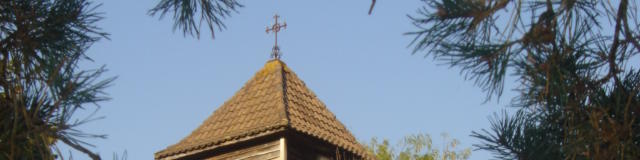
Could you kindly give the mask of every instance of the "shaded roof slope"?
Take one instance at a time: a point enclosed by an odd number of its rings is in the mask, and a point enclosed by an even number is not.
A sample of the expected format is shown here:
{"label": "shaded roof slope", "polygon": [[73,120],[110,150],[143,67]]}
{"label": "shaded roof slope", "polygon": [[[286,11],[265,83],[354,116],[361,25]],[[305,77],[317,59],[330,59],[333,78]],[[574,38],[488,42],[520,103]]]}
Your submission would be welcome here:
{"label": "shaded roof slope", "polygon": [[335,116],[296,75],[285,63],[279,60],[271,60],[259,71],[231,98],[221,106],[196,129],[189,135],[177,143],[155,154],[156,159],[199,153],[213,148],[230,144],[232,140],[247,139],[289,129],[320,139],[364,157],[368,157],[366,151],[344,125],[337,120]]}

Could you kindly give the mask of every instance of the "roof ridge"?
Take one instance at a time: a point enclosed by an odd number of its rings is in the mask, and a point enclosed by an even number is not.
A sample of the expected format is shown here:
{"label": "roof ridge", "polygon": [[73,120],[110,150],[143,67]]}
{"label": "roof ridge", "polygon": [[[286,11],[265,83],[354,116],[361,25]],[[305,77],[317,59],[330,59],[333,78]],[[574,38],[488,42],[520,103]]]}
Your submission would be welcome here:
{"label": "roof ridge", "polygon": [[282,85],[282,96],[283,106],[286,122],[286,124],[285,125],[290,128],[291,128],[291,121],[288,108],[289,108],[287,92],[287,87],[286,68],[285,70],[286,64],[278,59],[276,59],[274,60],[281,64],[280,66]]}

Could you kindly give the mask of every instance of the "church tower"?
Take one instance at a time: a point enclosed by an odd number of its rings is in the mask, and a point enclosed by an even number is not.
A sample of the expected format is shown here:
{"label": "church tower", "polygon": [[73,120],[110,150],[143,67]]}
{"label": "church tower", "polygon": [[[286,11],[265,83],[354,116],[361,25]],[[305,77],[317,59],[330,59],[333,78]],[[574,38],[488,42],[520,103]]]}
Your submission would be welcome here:
{"label": "church tower", "polygon": [[[276,42],[272,54],[273,59],[268,61],[245,85],[211,115],[197,128],[189,135],[178,142],[156,153],[154,158],[158,160],[195,159],[220,160],[224,159],[245,160],[326,160],[350,160],[373,159],[366,150],[337,118],[296,75],[285,63],[280,60],[279,49]],[[278,24],[276,14],[276,23],[271,28],[267,28],[267,32],[272,31],[276,33],[285,25]]]}

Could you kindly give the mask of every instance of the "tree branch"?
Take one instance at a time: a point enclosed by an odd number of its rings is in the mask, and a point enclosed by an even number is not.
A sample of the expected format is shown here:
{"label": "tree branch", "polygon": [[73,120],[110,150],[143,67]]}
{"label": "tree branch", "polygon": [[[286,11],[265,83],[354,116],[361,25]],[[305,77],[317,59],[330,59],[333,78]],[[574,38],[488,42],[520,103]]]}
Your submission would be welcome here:
{"label": "tree branch", "polygon": [[622,21],[623,17],[626,17],[627,0],[622,0],[620,3],[616,19],[616,24],[614,34],[613,43],[610,51],[608,56],[609,70],[608,76],[604,78],[611,77],[613,77],[616,85],[617,85],[621,84],[617,76],[614,75],[617,73],[617,66],[615,61],[616,59],[616,55],[618,48],[620,44],[619,35],[621,31],[622,25]]}
{"label": "tree branch", "polygon": [[84,147],[76,143],[71,142],[69,139],[62,137],[61,136],[60,140],[71,147],[86,154],[87,155],[92,159],[95,160],[101,160],[100,156],[96,153],[91,152],[91,151]]}
{"label": "tree branch", "polygon": [[637,38],[634,38],[630,28],[629,29],[628,19],[626,15],[623,18],[625,33],[624,31],[625,38],[627,42],[632,44],[638,51],[639,53],[640,51],[640,44],[637,40]]}
{"label": "tree branch", "polygon": [[376,0],[372,0],[372,1],[368,14],[371,15],[376,2]]}

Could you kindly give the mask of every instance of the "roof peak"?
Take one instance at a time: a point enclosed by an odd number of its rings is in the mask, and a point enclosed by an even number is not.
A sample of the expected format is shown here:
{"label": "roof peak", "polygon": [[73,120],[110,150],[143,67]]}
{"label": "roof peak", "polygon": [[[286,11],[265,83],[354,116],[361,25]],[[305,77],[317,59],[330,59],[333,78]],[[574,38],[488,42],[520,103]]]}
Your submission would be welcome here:
{"label": "roof peak", "polygon": [[266,62],[267,64],[270,63],[278,63],[285,64],[285,62],[279,59],[271,59]]}
{"label": "roof peak", "polygon": [[361,156],[365,157],[366,151],[344,125],[337,120],[334,114],[330,111],[292,70],[288,68],[284,62],[278,59],[271,59],[232,97],[218,108],[196,129],[189,135],[176,144],[170,146],[163,150],[156,153],[154,158],[159,159],[167,157],[192,155],[224,146],[233,144],[233,140],[244,139],[248,140],[267,135],[271,135],[284,130],[289,130],[305,134],[311,137],[322,140]]}

